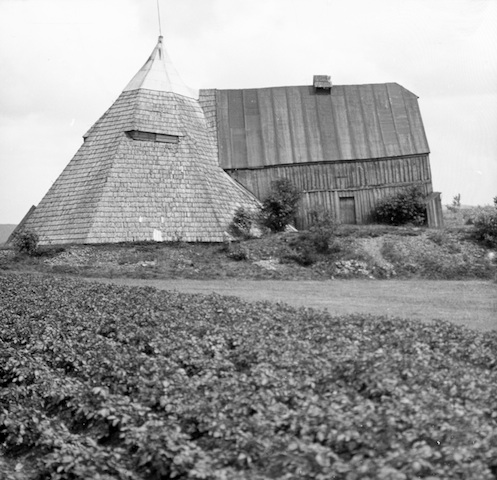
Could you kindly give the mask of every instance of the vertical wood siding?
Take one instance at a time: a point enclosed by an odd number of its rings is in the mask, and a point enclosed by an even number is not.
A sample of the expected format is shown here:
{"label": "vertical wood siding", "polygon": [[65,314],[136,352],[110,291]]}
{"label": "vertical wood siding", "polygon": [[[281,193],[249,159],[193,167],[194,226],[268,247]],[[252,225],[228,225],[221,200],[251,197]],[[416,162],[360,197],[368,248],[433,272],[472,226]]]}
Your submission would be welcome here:
{"label": "vertical wood siding", "polygon": [[[398,193],[411,185],[418,185],[426,196],[431,192],[431,185],[427,183],[413,183],[404,185],[390,186],[379,186],[368,189],[354,189],[343,191],[323,191],[305,192],[302,197],[299,208],[299,212],[296,223],[297,229],[304,229],[309,227],[312,221],[310,213],[314,210],[324,210],[332,213],[336,219],[340,219],[342,215],[340,211],[340,198],[353,197],[355,202],[356,223],[361,224],[371,223],[373,220],[372,213],[379,200],[385,197]],[[432,225],[436,227],[439,225]]]}
{"label": "vertical wood siding", "polygon": [[339,219],[339,207],[337,200],[342,196],[355,198],[355,204],[357,223],[367,223],[372,220],[371,213],[379,199],[402,190],[411,185],[420,185],[426,194],[432,192],[429,160],[428,155],[414,156],[350,162],[334,162],[311,164],[284,165],[259,169],[248,169],[226,170],[230,175],[260,199],[264,198],[270,190],[272,182],[280,178],[289,178],[303,193],[301,212],[298,219],[298,228],[305,228],[310,222],[310,211],[323,208],[331,212]]}

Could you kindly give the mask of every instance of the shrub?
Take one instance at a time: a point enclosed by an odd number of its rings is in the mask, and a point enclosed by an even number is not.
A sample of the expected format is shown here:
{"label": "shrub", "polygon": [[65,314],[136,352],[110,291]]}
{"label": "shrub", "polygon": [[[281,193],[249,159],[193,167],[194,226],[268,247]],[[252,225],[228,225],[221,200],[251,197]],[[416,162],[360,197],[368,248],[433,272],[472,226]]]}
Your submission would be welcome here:
{"label": "shrub", "polygon": [[483,211],[478,214],[473,221],[474,229],[474,233],[477,240],[492,248],[497,248],[497,208],[492,211]]}
{"label": "shrub", "polygon": [[298,210],[298,203],[302,193],[287,179],[282,178],[272,182],[272,188],[268,196],[264,199],[261,211],[262,223],[272,231],[275,232],[283,231],[293,220]]}
{"label": "shrub", "polygon": [[419,186],[413,186],[403,191],[385,198],[380,201],[374,212],[374,217],[377,222],[395,225],[401,225],[409,223],[413,223],[419,225],[425,223],[426,219],[426,208],[423,199],[424,196]]}
{"label": "shrub", "polygon": [[297,263],[297,264],[305,267],[310,266],[316,263],[319,259],[315,252],[307,245],[305,245],[297,250],[293,250],[289,253],[284,254],[282,258],[285,261],[289,261]]}
{"label": "shrub", "polygon": [[243,238],[251,238],[251,229],[253,225],[253,214],[245,209],[244,207],[239,207],[235,212],[231,223],[229,227],[229,231],[233,236]]}
{"label": "shrub", "polygon": [[291,253],[285,255],[284,259],[293,261],[302,266],[309,266],[319,261],[321,256],[325,254],[336,253],[341,249],[337,242],[330,243],[335,233],[336,224],[332,216],[327,211],[311,211],[311,218],[312,224],[308,231],[299,232],[296,238],[289,243],[293,249]]}
{"label": "shrub", "polygon": [[317,252],[320,253],[328,253],[330,248],[330,240],[334,237],[336,229],[336,223],[332,215],[327,211],[311,211],[312,224],[309,230],[309,237]]}
{"label": "shrub", "polygon": [[13,244],[17,252],[33,256],[37,255],[38,251],[39,236],[35,232],[27,231],[22,231],[14,235]]}
{"label": "shrub", "polygon": [[444,246],[443,245],[448,243],[448,239],[447,234],[443,231],[437,230],[428,234],[428,239],[432,241],[434,243],[440,246]]}
{"label": "shrub", "polygon": [[249,259],[250,258],[250,254],[247,248],[243,246],[239,245],[233,246],[230,245],[227,252],[227,257],[233,260],[238,261],[245,261]]}

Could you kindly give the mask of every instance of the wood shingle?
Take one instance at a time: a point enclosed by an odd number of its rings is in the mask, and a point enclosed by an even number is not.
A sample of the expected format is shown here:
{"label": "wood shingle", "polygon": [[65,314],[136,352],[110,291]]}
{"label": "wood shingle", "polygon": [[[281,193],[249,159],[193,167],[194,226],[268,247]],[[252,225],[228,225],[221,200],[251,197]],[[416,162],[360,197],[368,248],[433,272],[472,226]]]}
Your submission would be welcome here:
{"label": "wood shingle", "polygon": [[235,210],[242,206],[250,210],[258,206],[256,198],[231,178],[219,167],[216,144],[207,120],[198,100],[185,94],[191,92],[179,83],[178,77],[160,79],[160,74],[167,72],[166,56],[161,39],[147,62],[114,103],[84,136],[84,143],[42,200],[26,221],[25,228],[37,232],[41,243],[100,243],[154,240],[220,242],[224,240]]}

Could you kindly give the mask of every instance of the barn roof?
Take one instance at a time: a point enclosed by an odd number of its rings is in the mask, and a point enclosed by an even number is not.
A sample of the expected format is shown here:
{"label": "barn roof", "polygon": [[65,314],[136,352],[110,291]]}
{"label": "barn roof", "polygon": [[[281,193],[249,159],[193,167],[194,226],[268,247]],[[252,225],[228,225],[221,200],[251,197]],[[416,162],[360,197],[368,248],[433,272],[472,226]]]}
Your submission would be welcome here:
{"label": "barn roof", "polygon": [[253,168],[286,164],[379,158],[430,153],[416,96],[396,83],[334,86],[327,90],[320,91],[313,86],[280,87],[237,90],[216,90],[216,108],[220,165],[226,169]]}

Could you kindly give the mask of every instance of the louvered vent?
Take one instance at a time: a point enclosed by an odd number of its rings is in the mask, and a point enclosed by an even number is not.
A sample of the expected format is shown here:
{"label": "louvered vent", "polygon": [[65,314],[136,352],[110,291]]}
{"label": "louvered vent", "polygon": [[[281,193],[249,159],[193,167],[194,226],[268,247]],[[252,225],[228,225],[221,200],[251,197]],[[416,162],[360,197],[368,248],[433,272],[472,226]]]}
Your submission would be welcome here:
{"label": "louvered vent", "polygon": [[163,143],[179,143],[179,136],[149,132],[140,131],[136,130],[132,130],[125,133],[134,140],[143,141],[147,141]]}

